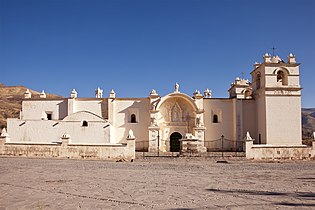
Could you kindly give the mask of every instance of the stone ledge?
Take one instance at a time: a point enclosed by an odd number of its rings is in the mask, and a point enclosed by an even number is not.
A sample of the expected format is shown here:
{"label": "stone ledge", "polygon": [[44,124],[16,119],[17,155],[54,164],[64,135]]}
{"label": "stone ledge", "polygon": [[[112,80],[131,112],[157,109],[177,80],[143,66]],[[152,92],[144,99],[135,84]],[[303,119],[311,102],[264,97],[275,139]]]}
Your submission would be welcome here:
{"label": "stone ledge", "polygon": [[270,145],[266,144],[262,145],[257,145],[253,144],[252,148],[306,148],[309,146],[305,145]]}

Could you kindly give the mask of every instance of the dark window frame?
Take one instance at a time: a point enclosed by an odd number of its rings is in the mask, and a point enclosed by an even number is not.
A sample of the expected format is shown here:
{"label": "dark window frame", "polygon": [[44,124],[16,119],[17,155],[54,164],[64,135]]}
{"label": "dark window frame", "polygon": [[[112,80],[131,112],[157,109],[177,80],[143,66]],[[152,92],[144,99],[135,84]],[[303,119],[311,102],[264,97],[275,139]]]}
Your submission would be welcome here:
{"label": "dark window frame", "polygon": [[136,116],[135,114],[131,114],[130,118],[130,122],[133,123],[137,123]]}
{"label": "dark window frame", "polygon": [[88,122],[84,120],[83,122],[82,120],[82,125],[80,126],[84,127],[88,127]]}

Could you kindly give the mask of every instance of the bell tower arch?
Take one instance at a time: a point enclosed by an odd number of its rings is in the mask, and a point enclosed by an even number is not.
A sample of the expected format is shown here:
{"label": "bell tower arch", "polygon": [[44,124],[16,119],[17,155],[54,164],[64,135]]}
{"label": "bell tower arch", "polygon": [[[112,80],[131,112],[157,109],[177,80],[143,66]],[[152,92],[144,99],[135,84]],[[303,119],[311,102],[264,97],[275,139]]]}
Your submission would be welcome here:
{"label": "bell tower arch", "polygon": [[254,65],[255,69],[251,72],[253,84],[253,96],[256,102],[257,118],[257,138],[258,142],[263,144],[284,145],[301,145],[301,89],[299,79],[299,63],[296,63],[294,55],[290,54],[286,63],[278,56],[271,57],[267,52],[263,57],[264,61],[263,63]]}

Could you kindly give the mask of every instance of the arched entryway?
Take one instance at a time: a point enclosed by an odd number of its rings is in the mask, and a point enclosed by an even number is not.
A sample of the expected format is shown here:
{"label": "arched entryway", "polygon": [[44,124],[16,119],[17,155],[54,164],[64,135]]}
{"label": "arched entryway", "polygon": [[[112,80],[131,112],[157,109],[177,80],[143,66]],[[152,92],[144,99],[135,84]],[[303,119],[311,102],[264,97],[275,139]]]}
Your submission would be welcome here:
{"label": "arched entryway", "polygon": [[178,140],[182,139],[182,135],[180,133],[176,132],[175,132],[171,134],[170,139],[170,152],[179,152],[180,150],[180,141]]}

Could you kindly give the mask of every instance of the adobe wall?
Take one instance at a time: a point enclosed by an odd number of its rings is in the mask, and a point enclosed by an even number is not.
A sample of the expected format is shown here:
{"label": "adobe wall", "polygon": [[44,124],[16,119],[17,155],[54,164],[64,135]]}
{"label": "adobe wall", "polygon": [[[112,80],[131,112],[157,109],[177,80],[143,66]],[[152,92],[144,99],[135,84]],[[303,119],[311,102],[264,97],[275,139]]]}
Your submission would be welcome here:
{"label": "adobe wall", "polygon": [[31,120],[25,121],[17,119],[11,118],[7,120],[8,124],[8,129],[10,137],[10,143],[30,143],[47,144],[60,141],[60,136],[66,133],[70,135],[72,139],[72,143],[79,144],[96,144],[117,143],[110,141],[110,127],[105,127],[109,124],[105,121],[98,121],[84,117],[81,118],[88,121],[88,127],[82,127],[82,122],[78,120],[81,116],[79,112],[76,117],[77,119],[72,119],[70,114],[70,116],[67,117],[71,119],[69,121],[49,120]]}
{"label": "adobe wall", "polygon": [[246,144],[246,158],[250,159],[261,160],[265,160],[269,159],[273,160],[278,159],[286,159],[299,160],[308,159],[315,160],[315,141],[313,141],[313,143],[312,147],[309,147],[305,145],[260,145],[255,145],[253,144],[253,140],[247,140],[245,144]]}
{"label": "adobe wall", "polygon": [[127,144],[119,144],[97,145],[81,145],[69,144],[69,139],[63,139],[61,144],[28,144],[10,143],[6,143],[6,139],[2,137],[0,140],[0,156],[14,156],[23,157],[56,158],[81,159],[106,160],[112,160],[114,161],[119,160],[130,161],[135,159],[135,139],[127,140]]}
{"label": "adobe wall", "polygon": [[302,122],[301,121],[301,96],[279,96],[267,96],[266,99],[266,122],[265,122],[267,130],[266,133],[267,144],[278,145],[301,145],[302,143],[301,138],[302,134],[301,127]]}
{"label": "adobe wall", "polygon": [[[128,131],[131,129],[137,138],[137,149],[140,150],[144,147],[149,145],[147,144],[143,144],[143,142],[148,140],[149,134],[148,128],[150,124],[150,120],[149,107],[150,107],[148,99],[117,99],[117,98],[110,103],[113,103],[113,108],[112,112],[109,112],[109,122],[113,124],[113,129],[111,134],[114,139],[116,143],[121,143],[125,142],[125,139],[128,134]],[[136,123],[131,123],[131,117],[132,113],[136,115]]]}
{"label": "adobe wall", "polygon": [[52,119],[55,120],[61,119],[67,115],[67,107],[63,100],[62,99],[58,100],[43,100],[37,99],[39,100],[24,100],[22,103],[22,114],[21,119],[24,120],[40,120],[45,117],[45,112],[49,111],[50,112],[52,113]]}
{"label": "adobe wall", "polygon": [[[230,99],[205,99],[204,102],[204,123],[206,128],[205,133],[205,147],[213,149],[221,149],[221,142],[220,140],[222,134],[226,139],[235,140],[236,138],[234,130],[235,130],[234,125],[235,120],[234,118],[233,101]],[[228,143],[228,142],[224,145],[225,149],[230,149],[234,147],[234,145],[232,142]],[[213,123],[213,116],[214,114],[218,116],[218,123]]]}

